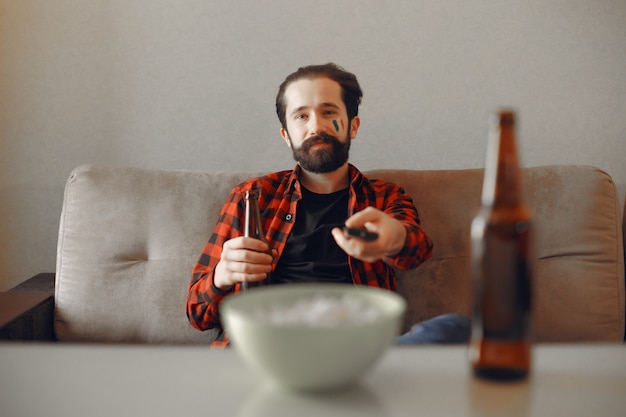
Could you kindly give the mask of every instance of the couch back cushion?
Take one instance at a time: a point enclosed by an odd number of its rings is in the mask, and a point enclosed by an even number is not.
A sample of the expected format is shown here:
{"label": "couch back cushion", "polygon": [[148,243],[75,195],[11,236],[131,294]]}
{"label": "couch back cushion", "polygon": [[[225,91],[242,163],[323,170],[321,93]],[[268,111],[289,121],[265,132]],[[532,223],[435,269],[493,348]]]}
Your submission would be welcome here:
{"label": "couch back cushion", "polygon": [[186,317],[185,302],[192,268],[212,230],[221,208],[232,186],[248,177],[249,173],[211,173],[177,172],[103,166],[80,166],[71,173],[66,185],[58,242],[55,290],[55,332],[59,340],[70,341],[171,343],[209,343],[216,335],[211,331],[201,333],[190,326]]}
{"label": "couch back cushion", "polygon": [[[524,186],[527,203],[533,213],[536,261],[534,267],[534,332],[538,341],[547,342],[600,341],[622,341],[624,337],[625,296],[623,243],[619,203],[614,183],[609,175],[599,169],[587,166],[544,166],[524,169]],[[429,171],[387,170],[367,173],[372,177],[377,177],[398,183],[412,196],[422,219],[422,226],[434,241],[434,253],[430,260],[415,270],[399,272],[399,291],[410,300],[405,326],[445,312],[454,312],[469,315],[473,306],[470,273],[470,224],[479,209],[483,170]]]}
{"label": "couch back cushion", "polygon": [[[212,331],[198,332],[189,326],[185,313],[186,292],[192,268],[218,217],[219,211],[231,188],[245,179],[260,173],[240,172],[216,173],[148,170],[122,167],[82,166],[74,170],[67,182],[59,232],[56,283],[55,330],[59,341],[170,343],[208,343],[215,335]],[[539,341],[622,340],[624,328],[624,274],[622,234],[615,188],[609,176],[592,167],[561,166],[524,169],[528,201],[535,215],[537,250],[535,285],[535,330]],[[416,270],[399,272],[399,291],[410,303],[404,327],[446,311],[471,315],[471,302],[469,226],[479,204],[482,170],[450,170],[432,171],[386,170],[369,172],[368,176],[389,180],[401,184],[413,198],[422,218],[423,226],[435,243],[434,257]]]}

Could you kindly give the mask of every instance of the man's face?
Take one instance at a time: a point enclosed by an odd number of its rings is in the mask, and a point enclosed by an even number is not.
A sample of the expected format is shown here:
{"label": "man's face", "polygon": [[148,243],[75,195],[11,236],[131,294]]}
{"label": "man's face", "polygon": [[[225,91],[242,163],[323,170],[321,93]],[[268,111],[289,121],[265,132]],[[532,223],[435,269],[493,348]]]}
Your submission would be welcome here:
{"label": "man's face", "polygon": [[293,152],[294,158],[303,169],[317,173],[332,172],[347,163],[351,140],[355,137],[360,123],[358,117],[353,118],[349,126],[346,108],[341,95],[341,86],[336,82],[328,78],[300,79],[290,84],[285,91],[286,113],[286,129],[281,129],[281,135]]}

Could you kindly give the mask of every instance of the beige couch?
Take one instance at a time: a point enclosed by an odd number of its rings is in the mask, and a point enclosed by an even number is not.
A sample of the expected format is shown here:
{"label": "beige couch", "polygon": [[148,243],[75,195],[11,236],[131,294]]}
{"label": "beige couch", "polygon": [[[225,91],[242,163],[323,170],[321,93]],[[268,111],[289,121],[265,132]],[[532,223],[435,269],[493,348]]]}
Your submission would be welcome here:
{"label": "beige couch", "polygon": [[[233,172],[223,173],[161,171],[101,166],[81,166],[74,170],[67,182],[59,232],[55,295],[54,328],[59,341],[166,343],[208,343],[215,335],[211,332],[200,333],[190,327],[185,314],[186,293],[191,269],[212,229],[220,208],[232,186],[255,173]],[[535,288],[535,328],[537,341],[623,341],[625,324],[624,256],[620,211],[614,183],[607,174],[593,167],[579,166],[547,166],[524,169],[528,201],[534,213],[537,236]],[[399,273],[399,291],[410,303],[404,326],[446,312],[455,312],[470,315],[471,303],[469,228],[471,219],[478,208],[482,181],[482,170],[443,170],[437,171],[388,170],[371,172],[367,175],[399,183],[414,199],[422,218],[423,227],[435,242],[434,257],[418,269]]]}

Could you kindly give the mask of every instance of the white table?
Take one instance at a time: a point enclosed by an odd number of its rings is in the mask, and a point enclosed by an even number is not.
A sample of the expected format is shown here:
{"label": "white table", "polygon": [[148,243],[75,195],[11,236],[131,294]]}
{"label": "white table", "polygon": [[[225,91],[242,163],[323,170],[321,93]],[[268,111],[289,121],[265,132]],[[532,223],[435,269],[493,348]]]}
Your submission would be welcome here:
{"label": "white table", "polygon": [[487,383],[475,380],[469,371],[466,347],[392,347],[372,370],[356,386],[332,395],[297,395],[278,389],[246,366],[233,349],[217,350],[201,346],[139,346],[0,343],[0,417],[73,416],[229,416],[358,417],[381,416],[472,416],[615,417],[626,416],[626,345],[540,345],[534,348],[534,367],[532,376],[527,382],[504,384]]}

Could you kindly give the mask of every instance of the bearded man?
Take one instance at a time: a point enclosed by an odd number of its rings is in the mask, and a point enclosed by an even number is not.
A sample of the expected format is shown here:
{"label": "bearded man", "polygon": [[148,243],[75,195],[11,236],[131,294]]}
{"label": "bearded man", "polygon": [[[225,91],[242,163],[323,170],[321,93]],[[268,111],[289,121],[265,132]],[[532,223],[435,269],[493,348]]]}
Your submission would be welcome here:
{"label": "bearded man", "polygon": [[[187,302],[187,313],[190,323],[199,330],[217,328],[221,330],[213,346],[224,346],[229,343],[220,323],[219,304],[225,296],[241,290],[243,283],[251,288],[260,285],[279,285],[304,282],[320,282],[378,287],[394,291],[396,287],[395,269],[412,269],[431,257],[433,246],[432,241],[422,229],[418,212],[410,196],[398,185],[367,177],[348,162],[350,145],[357,136],[361,121],[357,114],[363,93],[355,76],[336,65],[330,64],[303,67],[289,75],[281,85],[276,98],[276,112],[281,125],[280,135],[290,149],[297,164],[293,170],[276,172],[248,180],[233,189],[192,273]],[[466,341],[469,335],[469,319],[452,315],[418,325],[398,339],[398,343],[425,343]],[[259,205],[267,242],[243,236],[245,192],[253,189],[260,190]],[[362,239],[346,233],[343,226],[372,233],[376,239]]]}

